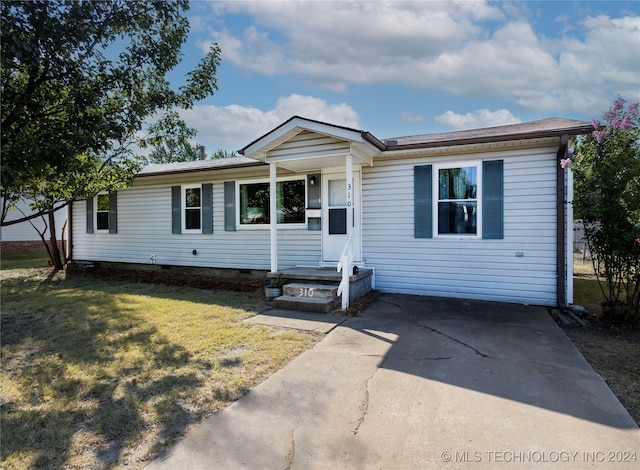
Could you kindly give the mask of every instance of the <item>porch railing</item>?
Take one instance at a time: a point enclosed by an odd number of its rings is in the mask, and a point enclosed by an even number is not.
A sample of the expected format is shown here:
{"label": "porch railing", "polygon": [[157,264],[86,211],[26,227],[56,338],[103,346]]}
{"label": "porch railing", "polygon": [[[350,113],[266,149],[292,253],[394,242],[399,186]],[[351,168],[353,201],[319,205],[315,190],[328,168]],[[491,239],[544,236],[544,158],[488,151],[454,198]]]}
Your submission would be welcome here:
{"label": "porch railing", "polygon": [[339,260],[337,267],[337,271],[342,273],[342,277],[338,289],[338,295],[342,295],[342,310],[347,311],[349,307],[350,291],[350,283],[349,281],[350,275],[353,269],[353,244],[352,246],[353,234],[352,230],[348,237],[344,248]]}

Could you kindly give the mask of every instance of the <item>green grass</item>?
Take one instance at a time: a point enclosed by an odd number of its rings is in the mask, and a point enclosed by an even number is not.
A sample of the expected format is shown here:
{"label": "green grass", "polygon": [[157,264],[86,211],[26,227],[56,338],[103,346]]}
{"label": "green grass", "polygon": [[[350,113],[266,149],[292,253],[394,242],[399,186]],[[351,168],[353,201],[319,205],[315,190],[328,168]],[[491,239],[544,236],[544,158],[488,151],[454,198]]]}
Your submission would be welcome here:
{"label": "green grass", "polygon": [[40,251],[27,251],[1,252],[0,270],[26,269],[31,268],[41,268],[49,266],[49,258],[45,250]]}
{"label": "green grass", "polygon": [[573,263],[574,273],[573,283],[574,291],[574,303],[585,307],[591,314],[600,316],[601,312],[601,304],[604,300],[602,291],[596,278],[592,262],[590,258],[583,259],[582,255],[574,253],[574,265]]}
{"label": "green grass", "polygon": [[150,457],[170,444],[205,416],[231,403],[317,341],[316,335],[249,324],[243,320],[253,315],[263,300],[248,294],[100,280],[86,275],[51,275],[49,269],[2,271],[2,363],[0,390],[2,428],[0,461],[2,468],[141,468]]}
{"label": "green grass", "polygon": [[595,275],[593,264],[591,257],[583,257],[583,255],[579,253],[574,253],[573,259],[574,263],[573,265],[574,271],[575,276],[590,276]]}

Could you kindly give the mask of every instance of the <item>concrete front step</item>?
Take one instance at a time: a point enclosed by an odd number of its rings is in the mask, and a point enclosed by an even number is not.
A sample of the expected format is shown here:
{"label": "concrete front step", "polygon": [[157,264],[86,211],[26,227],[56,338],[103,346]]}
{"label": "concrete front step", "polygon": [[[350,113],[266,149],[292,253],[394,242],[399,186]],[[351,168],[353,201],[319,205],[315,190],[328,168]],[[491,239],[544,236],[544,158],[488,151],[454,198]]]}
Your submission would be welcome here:
{"label": "concrete front step", "polygon": [[337,285],[329,285],[313,283],[290,283],[283,286],[283,294],[286,296],[290,296],[302,299],[303,298],[327,298],[336,299],[338,287]]}
{"label": "concrete front step", "polygon": [[[274,279],[281,277],[292,283],[327,284],[338,285],[342,278],[342,273],[337,272],[335,268],[307,267],[295,267],[273,272],[267,274],[267,278]],[[374,288],[374,271],[370,268],[361,267],[357,274],[353,274],[349,276],[350,285],[349,294],[349,301],[352,302],[365,295]]]}
{"label": "concrete front step", "polygon": [[288,295],[284,295],[274,299],[274,304],[276,308],[287,310],[292,310],[309,312],[330,313],[332,309],[336,306],[339,300],[334,298],[310,297],[296,297]]}

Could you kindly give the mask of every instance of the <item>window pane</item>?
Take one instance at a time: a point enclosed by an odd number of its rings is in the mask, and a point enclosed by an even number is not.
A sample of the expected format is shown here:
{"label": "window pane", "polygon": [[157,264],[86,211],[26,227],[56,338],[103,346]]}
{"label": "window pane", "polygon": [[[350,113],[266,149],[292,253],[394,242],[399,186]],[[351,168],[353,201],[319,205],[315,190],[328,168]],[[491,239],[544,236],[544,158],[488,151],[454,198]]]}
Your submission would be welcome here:
{"label": "window pane", "polygon": [[438,230],[439,234],[477,234],[477,202],[473,201],[467,201],[465,202],[438,202]]}
{"label": "window pane", "polygon": [[270,206],[269,197],[269,183],[256,183],[254,184],[248,184],[240,185],[240,220],[241,224],[269,224],[269,210]]}
{"label": "window pane", "polygon": [[97,212],[97,230],[108,230],[109,228],[109,216],[108,211],[104,212]]}
{"label": "window pane", "polygon": [[194,229],[201,229],[201,216],[200,218],[201,210],[199,209],[186,209],[185,214],[185,229],[189,230]]}
{"label": "window pane", "polygon": [[329,234],[347,234],[347,209],[345,208],[343,209],[329,209]]}
{"label": "window pane", "polygon": [[109,209],[109,195],[105,194],[103,194],[97,196],[97,210],[100,211],[108,211]]}
{"label": "window pane", "polygon": [[477,167],[465,167],[463,168],[451,168],[439,170],[439,200],[464,199],[475,199],[477,191]]}
{"label": "window pane", "polygon": [[328,200],[329,207],[346,206],[347,202],[346,187],[346,179],[339,180],[329,180],[328,190],[329,202]]}
{"label": "window pane", "polygon": [[190,207],[199,208],[201,205],[201,188],[190,188],[185,190],[186,196],[186,207]]}
{"label": "window pane", "polygon": [[277,184],[278,194],[278,223],[305,223],[305,184],[304,180],[289,181],[281,182]]}
{"label": "window pane", "polygon": [[[240,184],[240,224],[270,224],[270,187],[269,183]],[[305,223],[305,180],[300,180],[277,182],[277,223]]]}

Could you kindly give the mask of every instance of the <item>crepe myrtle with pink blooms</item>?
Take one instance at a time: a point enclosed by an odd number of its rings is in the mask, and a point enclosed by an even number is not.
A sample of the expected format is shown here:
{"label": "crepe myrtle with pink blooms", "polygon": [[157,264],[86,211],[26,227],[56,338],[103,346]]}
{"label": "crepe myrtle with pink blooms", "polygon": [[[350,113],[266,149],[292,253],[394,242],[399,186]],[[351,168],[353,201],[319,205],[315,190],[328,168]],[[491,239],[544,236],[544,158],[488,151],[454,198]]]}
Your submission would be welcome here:
{"label": "crepe myrtle with pink blooms", "polygon": [[594,265],[605,300],[603,304],[603,316],[609,320],[628,324],[640,322],[640,228],[640,116],[638,103],[627,105],[623,97],[618,97],[611,108],[603,116],[601,121],[593,120],[594,132],[578,139],[574,157],[560,160],[561,167],[573,169],[575,180],[574,208],[576,216],[585,222],[585,237],[594,256]]}

